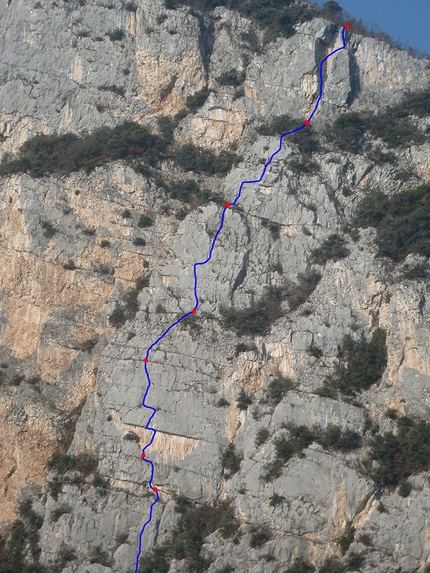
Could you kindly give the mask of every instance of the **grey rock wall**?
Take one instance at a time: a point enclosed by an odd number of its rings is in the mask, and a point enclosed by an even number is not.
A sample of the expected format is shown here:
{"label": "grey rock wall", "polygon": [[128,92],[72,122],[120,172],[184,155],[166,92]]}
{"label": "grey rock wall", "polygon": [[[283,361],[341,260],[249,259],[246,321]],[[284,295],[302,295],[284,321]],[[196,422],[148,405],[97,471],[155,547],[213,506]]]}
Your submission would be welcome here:
{"label": "grey rock wall", "polygon": [[[350,256],[321,268],[322,279],[306,304],[276,321],[268,335],[242,339],[257,348],[235,356],[235,346],[242,340],[222,327],[220,307],[248,305],[262,295],[266,286],[294,280],[309,267],[309,252],[329,235],[343,230],[365,190],[381,187],[388,195],[429,179],[429,143],[397,153],[396,165],[377,166],[364,157],[326,151],[314,155],[321,168],[316,176],[293,172],[287,164],[298,157],[297,149],[287,140],[261,185],[245,186],[238,210],[229,210],[211,262],[198,270],[200,305],[196,320],[186,319],[151,352],[148,366],[153,383],[146,401],[158,410],[153,422],[158,434],[147,454],[155,465],[155,482],[162,498],[143,537],[143,552],[164,539],[179,517],[174,510],[174,497],[181,494],[198,503],[230,498],[240,521],[242,535],[237,546],[214,533],[207,539],[203,550],[215,558],[208,571],[212,573],[230,564],[238,571],[275,573],[301,555],[319,566],[331,554],[339,554],[337,541],[350,525],[372,537],[371,549],[356,542],[349,551],[366,551],[365,571],[414,571],[430,559],[426,516],[429,487],[426,473],[413,478],[413,492],[404,500],[396,492],[381,494],[361,469],[367,447],[356,453],[334,453],[314,444],[288,462],[277,480],[266,484],[260,477],[274,455],[273,438],[283,434],[283,422],[312,427],[334,425],[366,433],[366,411],[379,420],[382,432],[395,426],[382,414],[389,407],[411,416],[428,418],[430,402],[428,281],[391,282],[388,262],[375,258],[374,231],[364,230],[356,243],[347,237]],[[118,4],[41,1],[30,7],[20,0],[0,0],[1,25],[7,31],[0,40],[2,58],[0,92],[2,152],[11,152],[35,133],[77,132],[131,120],[155,125],[154,116],[178,112],[187,97],[207,83],[213,91],[204,106],[181,122],[174,137],[219,150],[235,142],[242,160],[225,179],[210,178],[205,182],[231,201],[243,179],[258,178],[264,162],[277,147],[277,139],[255,135],[256,122],[283,113],[305,118],[318,94],[317,67],[322,58],[341,41],[337,26],[319,19],[301,25],[293,38],[280,39],[255,55],[241,45],[240,35],[250,24],[225,8],[217,8],[211,17],[199,18],[184,8],[165,10],[161,1],[139,1],[135,13]],[[151,438],[145,427],[149,412],[140,406],[146,384],[142,361],[147,348],[174,320],[194,307],[192,263],[206,258],[222,209],[214,204],[200,207],[180,222],[162,207],[177,208],[162,190],[118,161],[78,181],[88,199],[86,210],[88,223],[104,229],[101,204],[117,209],[130,204],[151,209],[156,224],[145,231],[146,247],[135,254],[150,263],[150,285],[139,295],[140,309],[135,320],[113,333],[101,356],[95,387],[87,386],[88,397],[76,427],[71,453],[89,450],[99,458],[98,472],[110,483],[107,492],[92,486],[90,476],[84,486],[66,484],[56,502],[49,493],[50,473],[34,508],[45,517],[41,532],[42,563],[53,563],[64,544],[75,551],[77,559],[64,566],[65,573],[129,572],[133,570],[139,533],[155,495],[148,490],[149,466],[140,459],[140,450]],[[332,58],[326,68],[324,98],[314,122],[317,130],[344,109],[376,111],[398,101],[403,93],[428,85],[428,63],[375,40],[351,35],[347,50]],[[344,403],[314,394],[335,364],[339,345],[353,325],[356,338],[379,326],[387,330],[388,366],[380,383],[363,392],[360,403]],[[25,213],[44,210],[43,201],[76,184],[75,175],[61,180],[51,176],[31,183],[25,176],[2,178],[3,190],[17,188]],[[263,402],[268,383],[277,374],[294,379],[295,387],[275,408]],[[245,97],[235,100],[232,87],[219,88],[215,78],[232,67],[246,70]],[[221,472],[220,453],[231,441],[243,457],[240,469],[230,480]],[[273,538],[260,549],[248,547],[252,525],[269,526]],[[66,226],[55,244],[57,255],[79,247],[84,262],[90,256],[83,245],[72,243]],[[131,247],[132,229],[116,230],[116,254]],[[92,549],[100,545],[109,555],[109,566],[90,563]],[[242,387],[254,400],[247,411],[240,411],[235,402]],[[402,184],[393,175],[407,167],[414,169],[417,178]],[[256,432],[264,426],[271,436],[264,446],[255,447]],[[182,175],[168,161],[160,169],[165,177]],[[275,241],[263,219],[279,224],[280,237]],[[56,522],[51,520],[52,512],[62,504],[69,508]],[[322,349],[323,357],[317,360],[307,350],[312,343]],[[123,196],[108,192],[113,181],[129,193]],[[274,492],[286,498],[275,508],[268,503]],[[123,96],[98,88],[115,85],[124,89]],[[112,41],[107,34],[122,29],[125,38]],[[33,242],[28,248],[40,257],[44,246]],[[169,573],[185,571],[185,563],[173,563]],[[123,439],[130,430],[137,434],[140,443]],[[115,538],[125,531],[129,539],[119,545]],[[229,401],[229,407],[218,407],[220,397]],[[376,510],[381,499],[388,512]],[[264,554],[273,554],[275,561],[263,560]],[[352,189],[349,197],[341,194],[344,187]],[[118,294],[110,294],[110,309]]]}

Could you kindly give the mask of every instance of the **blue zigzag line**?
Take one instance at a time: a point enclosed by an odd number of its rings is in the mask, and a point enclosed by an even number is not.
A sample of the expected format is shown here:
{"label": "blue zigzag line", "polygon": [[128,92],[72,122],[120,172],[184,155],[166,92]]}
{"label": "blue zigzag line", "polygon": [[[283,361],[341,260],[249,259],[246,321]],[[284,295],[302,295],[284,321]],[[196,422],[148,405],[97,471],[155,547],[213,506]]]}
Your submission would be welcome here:
{"label": "blue zigzag line", "polygon": [[138,572],[139,564],[142,548],[142,537],[146,528],[153,518],[153,508],[158,502],[160,498],[157,488],[153,486],[154,470],[154,463],[146,458],[145,450],[151,446],[154,440],[157,431],[149,425],[156,413],[156,408],[146,405],[145,401],[151,386],[151,381],[148,369],[148,361],[151,350],[162,340],[163,340],[172,329],[186,318],[197,311],[199,304],[199,298],[197,292],[198,277],[197,276],[197,267],[205,265],[211,260],[217,239],[224,225],[226,211],[231,206],[235,205],[241,197],[242,190],[245,185],[261,182],[267,170],[273,159],[282,149],[283,138],[288,135],[298,132],[305,128],[310,122],[317,110],[321,101],[323,93],[323,65],[328,59],[338,52],[346,48],[346,44],[345,35],[347,28],[343,27],[342,32],[342,39],[343,45],[330,53],[321,61],[319,70],[320,82],[320,92],[312,113],[302,126],[287,132],[283,133],[280,137],[279,147],[271,156],[265,165],[261,175],[258,179],[254,180],[243,181],[240,185],[238,193],[236,197],[232,203],[227,203],[223,209],[221,215],[221,222],[217,231],[212,241],[208,257],[203,261],[194,264],[194,289],[195,305],[193,310],[183,315],[166,329],[148,348],[144,360],[144,368],[147,380],[147,387],[141,405],[152,412],[145,427],[153,433],[150,441],[142,450],[142,459],[151,466],[151,475],[148,483],[151,490],[155,492],[156,498],[151,504],[149,518],[143,525],[139,537],[139,543],[136,558],[135,572]]}

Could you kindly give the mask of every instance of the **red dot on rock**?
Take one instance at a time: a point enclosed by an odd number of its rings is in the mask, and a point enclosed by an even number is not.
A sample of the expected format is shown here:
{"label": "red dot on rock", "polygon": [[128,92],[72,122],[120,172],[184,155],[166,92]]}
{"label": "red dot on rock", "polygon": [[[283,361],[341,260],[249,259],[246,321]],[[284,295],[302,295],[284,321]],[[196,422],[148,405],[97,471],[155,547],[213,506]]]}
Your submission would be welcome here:
{"label": "red dot on rock", "polygon": [[148,363],[148,358],[144,358],[144,363]]}
{"label": "red dot on rock", "polygon": [[190,312],[192,312],[192,314],[196,314],[197,310],[196,312],[196,309],[194,309]]}
{"label": "red dot on rock", "polygon": [[144,459],[146,458],[146,455],[143,451],[141,454],[141,458]]}
{"label": "red dot on rock", "polygon": [[158,488],[154,486],[152,489],[154,492],[158,492]]}
{"label": "red dot on rock", "polygon": [[344,28],[348,30],[349,28],[350,30],[350,24],[346,24],[345,23]]}
{"label": "red dot on rock", "polygon": [[228,202],[226,202],[225,205],[226,208],[230,208],[231,204]]}
{"label": "red dot on rock", "polygon": [[310,121],[309,120],[305,120],[304,124],[305,122],[305,125],[309,126],[307,125],[310,125]]}

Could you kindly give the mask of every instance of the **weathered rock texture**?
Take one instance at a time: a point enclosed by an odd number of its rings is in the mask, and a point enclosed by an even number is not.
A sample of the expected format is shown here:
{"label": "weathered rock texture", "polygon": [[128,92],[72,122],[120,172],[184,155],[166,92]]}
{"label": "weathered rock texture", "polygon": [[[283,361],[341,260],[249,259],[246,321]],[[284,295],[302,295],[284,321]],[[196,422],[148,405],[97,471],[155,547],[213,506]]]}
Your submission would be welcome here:
{"label": "weathered rock texture", "polygon": [[[413,478],[414,489],[407,499],[390,492],[381,497],[387,513],[376,511],[380,496],[371,480],[359,471],[366,452],[339,454],[312,445],[301,458],[294,457],[272,484],[260,480],[265,465],[273,459],[273,438],[282,434],[281,423],[335,425],[365,433],[366,410],[388,431],[394,423],[382,416],[387,407],[411,416],[430,418],[430,395],[428,282],[422,281],[390,282],[390,264],[375,257],[374,232],[363,230],[357,243],[349,240],[350,256],[321,268],[322,280],[306,305],[278,320],[266,336],[238,339],[220,323],[220,307],[246,305],[262,296],[265,286],[295,279],[308,268],[310,251],[331,233],[341,231],[366,189],[380,188],[389,194],[430,180],[429,143],[398,152],[396,163],[379,166],[362,156],[328,151],[314,154],[321,168],[317,176],[292,172],[287,163],[299,155],[288,139],[262,184],[246,186],[237,210],[229,210],[211,262],[198,270],[200,305],[198,315],[172,331],[151,353],[149,369],[153,383],[147,401],[158,409],[154,422],[158,434],[148,454],[156,465],[155,480],[162,496],[143,538],[144,552],[163,539],[178,519],[173,500],[178,493],[200,503],[230,497],[242,524],[239,545],[224,541],[216,532],[208,538],[203,550],[214,557],[210,573],[230,564],[238,571],[273,573],[302,555],[317,565],[338,551],[337,541],[350,525],[373,539],[363,571],[415,571],[430,559],[428,508],[430,488],[425,473]],[[10,372],[41,377],[38,390],[26,382],[0,388],[3,446],[0,455],[3,526],[15,516],[15,503],[46,478],[46,461],[80,412],[70,452],[90,451],[100,459],[98,470],[110,485],[104,496],[93,485],[66,485],[56,501],[49,493],[46,480],[34,509],[44,516],[40,543],[43,563],[53,563],[65,543],[78,557],[63,568],[66,573],[133,571],[138,535],[154,496],[147,488],[148,468],[140,459],[140,450],[150,438],[145,426],[149,412],[140,406],[146,383],[141,362],[147,348],[174,320],[194,306],[192,263],[205,259],[220,218],[220,207],[212,203],[193,211],[180,223],[174,215],[179,207],[161,188],[120,161],[90,173],[33,180],[25,174],[1,178],[1,357]],[[341,41],[338,26],[318,18],[300,26],[293,38],[278,40],[254,55],[242,45],[241,35],[251,24],[223,7],[204,17],[183,8],[167,11],[159,0],[138,0],[136,13],[113,1],[70,2],[1,0],[0,76],[1,152],[13,152],[35,133],[80,132],[129,120],[155,126],[155,116],[178,113],[188,96],[207,84],[213,91],[203,107],[181,121],[174,139],[221,150],[235,143],[242,162],[225,178],[207,178],[203,183],[232,200],[242,180],[258,177],[265,161],[278,145],[277,138],[255,135],[254,121],[285,113],[305,118],[318,95],[317,71],[320,60]],[[317,129],[346,109],[375,111],[399,101],[403,93],[427,86],[429,64],[373,39],[351,35],[346,49],[327,62],[324,97],[314,122]],[[387,330],[388,366],[380,383],[362,394],[360,404],[339,402],[313,393],[336,362],[338,346],[351,327],[366,336],[378,325]],[[140,310],[134,320],[115,331],[106,320],[126,289],[145,272],[151,281],[139,296]],[[297,386],[276,407],[260,404],[271,376],[290,376]],[[220,450],[232,441],[243,457],[239,473],[227,480],[220,465]],[[230,68],[245,70],[244,97],[234,98],[234,87],[219,87],[215,79]],[[273,538],[261,548],[249,549],[250,526],[269,526]],[[93,548],[99,546],[109,554],[109,566],[88,563]],[[245,412],[237,408],[236,399],[242,387],[255,401]],[[152,215],[155,225],[142,231],[135,226],[141,212]],[[266,445],[255,447],[256,432],[265,426],[271,433]],[[172,162],[160,165],[163,177],[182,175]],[[397,171],[412,169],[416,176],[405,183],[393,179]],[[275,240],[263,219],[279,224],[280,236]],[[243,341],[256,348],[235,356],[235,346]],[[69,509],[55,522],[49,516],[62,503]],[[80,345],[90,338],[99,341],[93,350],[84,353]],[[111,41],[108,34],[119,28],[126,33],[121,41]],[[286,500],[274,509],[268,502],[275,492]],[[50,222],[57,232],[51,237],[45,236],[42,222]],[[307,352],[314,343],[324,355],[318,361]],[[100,88],[114,85],[124,89],[124,96]],[[140,443],[123,439],[130,430],[137,434]],[[132,244],[137,235],[146,239],[144,248]],[[115,538],[125,531],[129,538],[118,546]],[[184,571],[184,564],[175,563],[170,572]],[[120,215],[126,207],[133,213],[130,219]],[[217,407],[222,396],[231,405]],[[73,259],[76,270],[63,269]],[[275,561],[261,558],[270,552]]]}

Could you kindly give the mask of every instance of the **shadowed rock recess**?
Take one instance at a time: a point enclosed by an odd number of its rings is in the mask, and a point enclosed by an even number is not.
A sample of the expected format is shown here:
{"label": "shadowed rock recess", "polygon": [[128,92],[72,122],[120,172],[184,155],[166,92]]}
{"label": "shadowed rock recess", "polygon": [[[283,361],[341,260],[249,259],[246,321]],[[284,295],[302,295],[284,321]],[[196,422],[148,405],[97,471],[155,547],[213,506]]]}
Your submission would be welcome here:
{"label": "shadowed rock recess", "polygon": [[[139,456],[148,439],[148,411],[140,405],[146,385],[142,361],[147,348],[174,321],[194,307],[192,263],[206,259],[225,201],[233,201],[242,180],[258,178],[282,131],[303,125],[319,94],[318,64],[341,43],[341,26],[326,18],[338,11],[333,1],[323,14],[311,5],[291,1],[195,2],[148,0],[0,0],[0,425],[0,573],[128,573],[134,571],[139,534],[155,495],[147,486],[149,467]],[[155,441],[146,453],[153,462],[161,500],[142,539],[141,573],[312,573],[430,571],[430,330],[429,315],[430,199],[430,62],[358,33],[347,31],[347,48],[329,60],[324,70],[324,97],[310,127],[288,139],[260,185],[245,186],[240,202],[228,212],[210,264],[198,269],[200,305],[197,314],[184,320],[151,353],[148,367],[153,383],[146,402],[157,408]]]}

